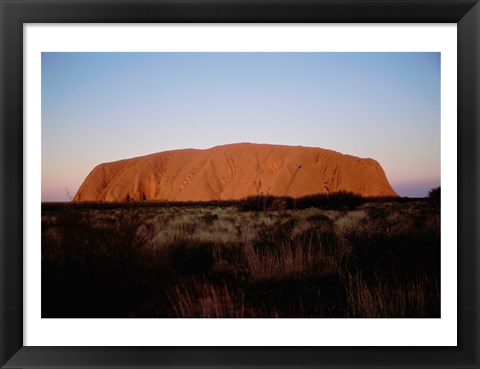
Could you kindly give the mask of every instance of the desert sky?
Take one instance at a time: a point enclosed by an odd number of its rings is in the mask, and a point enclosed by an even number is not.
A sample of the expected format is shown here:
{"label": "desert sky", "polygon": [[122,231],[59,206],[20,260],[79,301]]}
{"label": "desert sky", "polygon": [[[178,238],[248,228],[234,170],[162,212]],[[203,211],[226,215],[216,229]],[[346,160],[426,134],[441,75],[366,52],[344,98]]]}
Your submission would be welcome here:
{"label": "desert sky", "polygon": [[440,185],[440,53],[154,53],[60,53],[48,52],[42,55],[42,201],[69,201],[88,174],[97,164],[169,150],[185,148],[205,148],[237,142],[246,142],[319,147],[365,158],[373,158],[381,164],[393,189],[401,196],[418,197],[426,196],[429,190]]}

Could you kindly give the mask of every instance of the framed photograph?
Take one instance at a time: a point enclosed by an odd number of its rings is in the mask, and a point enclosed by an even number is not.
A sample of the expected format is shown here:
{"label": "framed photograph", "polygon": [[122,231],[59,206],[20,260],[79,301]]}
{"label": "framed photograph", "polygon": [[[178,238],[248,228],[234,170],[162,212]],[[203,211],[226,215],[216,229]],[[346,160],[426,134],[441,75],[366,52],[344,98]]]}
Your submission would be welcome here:
{"label": "framed photograph", "polygon": [[347,1],[343,2],[237,1],[39,1],[29,2],[1,0],[1,173],[0,177],[1,319],[0,363],[2,368],[35,367],[360,367],[479,367],[479,243],[479,66],[480,6],[477,1]]}

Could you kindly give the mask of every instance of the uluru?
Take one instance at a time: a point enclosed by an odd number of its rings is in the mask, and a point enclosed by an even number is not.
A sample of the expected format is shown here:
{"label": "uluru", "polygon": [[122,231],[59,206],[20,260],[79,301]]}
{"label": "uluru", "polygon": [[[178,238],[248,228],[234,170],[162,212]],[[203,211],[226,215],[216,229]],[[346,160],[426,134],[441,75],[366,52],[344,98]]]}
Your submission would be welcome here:
{"label": "uluru", "polygon": [[207,149],[184,149],[168,151],[97,165],[88,175],[72,201],[79,202],[172,201],[238,200],[250,196],[265,194],[280,196],[299,197],[315,194],[324,194],[346,191],[366,197],[383,197],[398,196],[389,184],[384,171],[378,162],[370,158],[361,158],[326,149],[311,147],[245,143],[218,146]]}

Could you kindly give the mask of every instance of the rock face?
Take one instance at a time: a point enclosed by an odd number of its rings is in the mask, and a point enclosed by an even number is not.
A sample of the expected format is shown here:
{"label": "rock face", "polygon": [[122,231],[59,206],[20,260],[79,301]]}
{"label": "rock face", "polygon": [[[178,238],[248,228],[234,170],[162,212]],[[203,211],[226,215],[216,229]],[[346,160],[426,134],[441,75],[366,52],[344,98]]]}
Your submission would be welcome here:
{"label": "rock face", "polygon": [[306,195],[331,193],[341,191],[349,191],[366,197],[397,196],[389,183],[381,166],[374,159],[365,159],[343,154],[330,150],[310,147],[241,143],[214,147],[206,150],[188,149],[169,151],[99,165],[94,168],[81,185],[73,201],[97,201],[116,202],[149,200],[170,201],[199,201],[241,199],[253,195],[268,194],[279,196],[301,197]]}

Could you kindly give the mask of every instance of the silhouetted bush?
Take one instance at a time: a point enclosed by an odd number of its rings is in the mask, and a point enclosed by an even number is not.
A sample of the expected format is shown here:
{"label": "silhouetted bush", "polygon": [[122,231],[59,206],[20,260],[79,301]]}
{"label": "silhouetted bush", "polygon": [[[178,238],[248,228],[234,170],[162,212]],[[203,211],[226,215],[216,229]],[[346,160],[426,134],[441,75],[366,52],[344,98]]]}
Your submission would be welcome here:
{"label": "silhouetted bush", "polygon": [[326,255],[333,255],[338,248],[338,239],[332,227],[312,227],[303,232],[299,234],[295,237],[296,247],[302,247],[304,251],[318,256],[319,257]]}
{"label": "silhouetted bush", "polygon": [[[114,222],[100,223],[93,217],[73,207],[65,207],[58,214],[53,227],[56,233],[55,237],[42,236],[42,316],[122,317],[129,315],[139,299],[146,295],[149,288],[145,282],[153,262],[152,257],[147,257],[143,252],[147,243],[145,238],[137,231],[142,224],[135,210],[125,211]],[[162,269],[162,265],[155,265],[157,275]],[[146,229],[147,234],[152,230]]]}
{"label": "silhouetted bush", "polygon": [[210,213],[202,216],[202,219],[206,224],[211,225],[214,221],[218,220],[218,215],[216,214],[210,214]]}
{"label": "silhouetted bush", "polygon": [[342,191],[329,194],[322,194],[305,196],[297,199],[296,202],[296,208],[300,209],[304,209],[312,207],[318,208],[341,209],[353,209],[357,207],[363,203],[365,199],[359,195],[349,192]]}
{"label": "silhouetted bush", "polygon": [[361,196],[353,193],[341,191],[336,193],[310,195],[294,199],[290,197],[276,197],[271,195],[259,196],[251,196],[239,201],[239,209],[243,211],[255,211],[278,210],[289,210],[296,209],[300,210],[314,207],[314,208],[337,209],[354,209],[368,200]]}
{"label": "silhouetted bush", "polygon": [[174,268],[185,274],[202,273],[206,273],[213,267],[214,259],[213,254],[214,244],[207,242],[201,242],[193,240],[180,240],[180,241],[170,245],[169,248],[171,249],[170,254],[171,261]]}
{"label": "silhouetted bush", "polygon": [[388,278],[413,278],[418,272],[440,277],[440,234],[421,228],[395,229],[395,225],[384,220],[375,221],[365,221],[356,228],[351,230],[346,236],[352,248],[351,255],[354,259],[355,266],[369,281],[374,279],[376,272]]}
{"label": "silhouetted bush", "polygon": [[260,251],[264,250],[277,251],[282,247],[286,247],[290,246],[292,240],[293,234],[297,220],[293,218],[288,220],[285,222],[278,222],[270,226],[262,225],[255,240],[252,245],[254,249]]}
{"label": "silhouetted bush", "polygon": [[440,207],[441,203],[441,191],[440,187],[438,187],[430,190],[428,194],[428,201],[430,204],[431,205],[436,207]]}
{"label": "silhouetted bush", "polygon": [[271,195],[259,195],[257,196],[250,196],[242,200],[238,200],[238,208],[243,211],[255,211],[278,210],[293,209],[294,199],[287,197],[278,197]]}
{"label": "silhouetted bush", "polygon": [[345,290],[340,277],[336,274],[325,274],[327,275],[297,276],[293,275],[265,280],[255,280],[248,283],[245,289],[245,301],[248,306],[256,306],[256,309],[249,314],[255,317],[267,317],[290,318],[299,317],[310,318],[314,318],[319,316],[331,318],[345,316],[346,312],[346,303]]}

